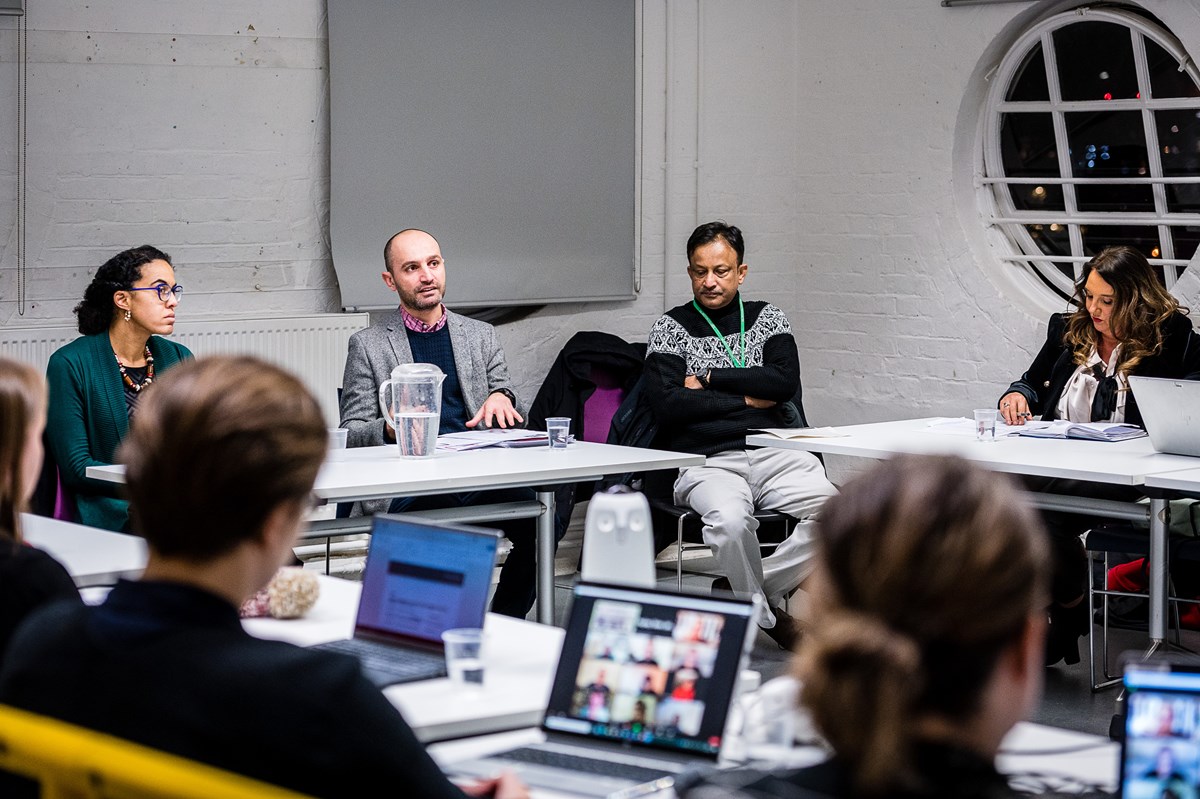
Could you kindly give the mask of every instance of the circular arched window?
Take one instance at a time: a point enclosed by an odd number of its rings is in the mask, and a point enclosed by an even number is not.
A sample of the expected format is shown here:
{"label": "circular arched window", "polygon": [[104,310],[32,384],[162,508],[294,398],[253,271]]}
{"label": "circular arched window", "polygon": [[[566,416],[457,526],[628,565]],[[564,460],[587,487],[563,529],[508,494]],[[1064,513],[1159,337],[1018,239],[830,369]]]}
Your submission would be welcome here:
{"label": "circular arched window", "polygon": [[1026,265],[1059,295],[1069,296],[1082,264],[1108,244],[1135,246],[1148,257],[1170,289],[1196,253],[1200,235],[1200,74],[1178,40],[1152,19],[1127,10],[1085,8],[1049,17],[1026,32],[1010,49],[991,78],[985,116],[983,182],[991,199],[990,223],[1002,229],[1014,246],[1004,260]]}

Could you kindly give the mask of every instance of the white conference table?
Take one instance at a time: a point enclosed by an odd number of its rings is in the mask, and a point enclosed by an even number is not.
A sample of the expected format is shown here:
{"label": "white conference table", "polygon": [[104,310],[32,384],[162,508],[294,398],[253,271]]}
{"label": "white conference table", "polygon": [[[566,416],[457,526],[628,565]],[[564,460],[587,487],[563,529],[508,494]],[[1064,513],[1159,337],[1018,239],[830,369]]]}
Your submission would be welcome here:
{"label": "white conference table", "polygon": [[[441,765],[540,739],[539,725],[547,702],[564,635],[561,628],[489,614],[484,625],[488,635],[485,682],[482,690],[464,692],[446,678],[384,688],[385,695],[397,706],[421,742],[434,744],[429,751]],[[1107,738],[1024,722],[1013,729],[1005,739],[997,766],[1006,774],[1040,773],[1070,780],[1116,786],[1118,746]],[[244,629],[258,637],[307,645],[350,636],[361,587],[359,582],[319,574],[320,594],[315,606],[300,620],[280,620],[269,618],[243,619]],[[817,753],[797,750],[787,760],[795,765],[818,760]],[[553,796],[553,792],[535,791],[536,795]]]}
{"label": "white conference table", "polygon": [[[430,742],[539,725],[546,706],[565,631],[560,628],[488,613],[485,623],[485,685],[479,690],[464,690],[445,678],[389,686],[382,692],[401,712],[421,742]],[[256,637],[307,645],[351,637],[362,584],[358,582],[319,574],[320,594],[313,608],[301,619],[281,620],[268,617],[243,619],[243,627]]]}
{"label": "white conference table", "polygon": [[[1002,437],[992,441],[976,441],[974,436],[931,430],[930,423],[943,420],[926,418],[816,429],[830,434],[784,439],[767,433],[747,436],[749,446],[776,447],[845,456],[885,459],[899,453],[956,454],[992,470],[1012,474],[1071,479],[1134,487],[1151,487],[1149,477],[1198,467],[1196,458],[1155,452],[1147,436],[1117,443],[1067,439],[1045,439],[1023,436]],[[1040,508],[1148,522],[1150,530],[1150,594],[1149,633],[1152,651],[1166,644],[1169,504],[1165,496],[1151,496],[1146,504],[1058,495],[1038,494],[1030,496]]]}
{"label": "white conference table", "polygon": [[1200,492],[1200,466],[1194,466],[1189,469],[1156,474],[1147,476],[1145,484],[1149,487],[1172,491],[1191,492],[1189,493]]}
{"label": "white conference table", "polygon": [[[1020,722],[1012,728],[1002,741],[996,764],[998,771],[1007,776],[1013,786],[1032,795],[1056,789],[1063,795],[1079,792],[1081,788],[1096,788],[1115,794],[1120,778],[1120,745],[1102,736],[1027,722]],[[454,763],[537,742],[545,737],[537,728],[434,743],[427,749],[441,767],[452,772]],[[750,767],[765,769],[782,768],[799,768],[819,762],[827,757],[821,749],[810,747],[796,747],[782,757],[785,763],[751,763]],[[548,799],[570,796],[561,792],[534,789],[530,792],[536,797]],[[672,799],[674,792],[668,789],[638,799]]]}
{"label": "white conference table", "polygon": [[[345,502],[401,496],[420,496],[516,487],[534,487],[539,509],[521,515],[537,515],[537,620],[549,624],[554,621],[554,492],[549,486],[600,479],[606,476],[700,465],[706,460],[700,455],[577,441],[564,450],[552,450],[548,447],[489,448],[458,452],[439,452],[431,458],[401,459],[395,446],[364,447],[330,451],[315,480],[314,495],[328,503]],[[311,524],[313,535],[325,536],[369,531],[369,518],[317,520]],[[88,467],[87,477],[116,482],[124,482],[124,466]],[[434,511],[426,515],[462,519],[481,518],[469,508],[454,512]],[[495,505],[486,507],[498,510],[506,506]]]}
{"label": "white conference table", "polygon": [[146,543],[142,538],[31,514],[22,514],[22,532],[28,542],[52,555],[64,566],[79,588],[112,585],[119,578],[136,578],[143,572],[147,558]]}

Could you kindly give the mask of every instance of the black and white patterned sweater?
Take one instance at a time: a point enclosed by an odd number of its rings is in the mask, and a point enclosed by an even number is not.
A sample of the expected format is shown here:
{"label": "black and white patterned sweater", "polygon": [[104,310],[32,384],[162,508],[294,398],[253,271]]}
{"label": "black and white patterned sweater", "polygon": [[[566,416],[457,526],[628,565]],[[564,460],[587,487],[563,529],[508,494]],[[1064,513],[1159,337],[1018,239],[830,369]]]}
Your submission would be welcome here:
{"label": "black and white patterned sweater", "polygon": [[[690,302],[672,309],[657,320],[650,333],[644,373],[648,398],[660,425],[656,445],[673,450],[708,455],[727,450],[743,450],[748,430],[783,426],[778,409],[757,410],[745,404],[746,396],[782,403],[794,398],[800,379],[797,350],[787,318],[780,309],[766,302],[748,300],[745,304],[745,368],[735,367],[724,345]],[[706,310],[735,356],[741,359],[739,296],[719,311]],[[683,384],[687,375],[702,374],[711,369],[708,390],[686,389]]]}

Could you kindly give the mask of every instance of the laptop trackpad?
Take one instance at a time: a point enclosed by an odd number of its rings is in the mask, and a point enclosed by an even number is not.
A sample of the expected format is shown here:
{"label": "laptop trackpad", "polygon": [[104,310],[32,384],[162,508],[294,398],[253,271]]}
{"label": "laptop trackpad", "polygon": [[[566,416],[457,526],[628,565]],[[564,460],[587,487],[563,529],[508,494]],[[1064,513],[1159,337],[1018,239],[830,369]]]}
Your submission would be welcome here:
{"label": "laptop trackpad", "polygon": [[[455,764],[447,770],[452,777],[465,776],[485,778],[494,777],[500,770],[511,770],[529,787],[551,790],[557,793],[585,796],[606,797],[641,784],[633,780],[573,771],[530,763],[514,762],[499,755],[487,759],[467,761]],[[674,779],[670,776],[661,776],[661,783],[655,786],[655,790],[669,789]]]}

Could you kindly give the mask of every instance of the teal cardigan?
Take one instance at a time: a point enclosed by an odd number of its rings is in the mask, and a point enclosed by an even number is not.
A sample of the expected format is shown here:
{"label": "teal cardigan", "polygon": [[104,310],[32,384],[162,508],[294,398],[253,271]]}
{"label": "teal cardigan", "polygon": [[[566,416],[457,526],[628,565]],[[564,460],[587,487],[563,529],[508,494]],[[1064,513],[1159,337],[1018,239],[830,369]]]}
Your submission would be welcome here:
{"label": "teal cardigan", "polygon": [[[47,370],[49,397],[46,437],[48,449],[56,464],[63,487],[71,495],[79,523],[119,532],[128,528],[128,507],[119,484],[86,478],[86,467],[114,464],[117,447],[127,434],[129,423],[122,379],[106,332],[81,337],[56,350],[49,359]],[[160,375],[182,360],[192,358],[192,353],[183,345],[152,335],[148,343],[155,365],[156,375]]]}

